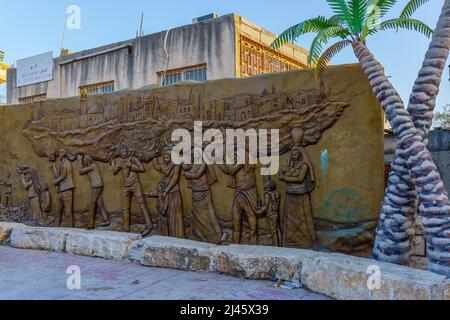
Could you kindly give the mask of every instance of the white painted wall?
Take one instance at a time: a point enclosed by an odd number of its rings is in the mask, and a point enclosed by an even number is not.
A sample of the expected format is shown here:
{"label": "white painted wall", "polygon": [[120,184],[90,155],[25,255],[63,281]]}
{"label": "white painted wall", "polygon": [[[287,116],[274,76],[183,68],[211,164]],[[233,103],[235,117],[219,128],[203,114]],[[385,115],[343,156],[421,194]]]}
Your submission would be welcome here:
{"label": "white painted wall", "polygon": [[[54,80],[20,88],[16,88],[16,69],[8,69],[8,77],[7,100],[8,104],[17,104],[19,97],[25,97],[43,93],[47,93],[47,99],[77,96],[79,87],[92,84],[110,81],[115,81],[115,90],[128,89],[137,89],[147,85],[157,84],[159,80],[157,73],[164,70],[166,61],[166,55],[164,51],[164,42],[167,31],[145,36],[139,39],[134,39],[93,49],[54,59]],[[216,19],[200,23],[183,26],[170,30],[167,43],[169,57],[168,70],[207,63],[207,80],[236,77],[235,24],[233,15],[227,15]],[[62,62],[112,49],[125,44],[132,44],[133,48],[130,54],[126,48],[67,64],[59,65]]]}

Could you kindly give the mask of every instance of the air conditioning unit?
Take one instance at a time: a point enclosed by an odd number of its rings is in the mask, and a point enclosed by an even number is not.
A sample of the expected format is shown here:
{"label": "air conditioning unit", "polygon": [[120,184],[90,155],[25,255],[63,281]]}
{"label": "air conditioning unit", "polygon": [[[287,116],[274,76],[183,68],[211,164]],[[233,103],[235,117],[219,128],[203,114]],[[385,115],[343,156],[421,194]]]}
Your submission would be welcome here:
{"label": "air conditioning unit", "polygon": [[197,23],[214,19],[220,17],[220,15],[216,13],[212,13],[210,14],[196,18],[195,17],[192,21],[193,24]]}

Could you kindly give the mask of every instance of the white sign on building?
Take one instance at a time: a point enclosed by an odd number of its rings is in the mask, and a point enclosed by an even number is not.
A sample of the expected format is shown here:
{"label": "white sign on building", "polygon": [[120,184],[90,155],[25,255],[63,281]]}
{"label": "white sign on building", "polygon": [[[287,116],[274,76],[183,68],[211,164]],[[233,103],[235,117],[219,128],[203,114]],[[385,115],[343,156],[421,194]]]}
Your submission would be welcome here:
{"label": "white sign on building", "polygon": [[17,87],[21,87],[42,82],[49,81],[53,80],[53,52],[49,52],[43,54],[23,59],[17,61]]}

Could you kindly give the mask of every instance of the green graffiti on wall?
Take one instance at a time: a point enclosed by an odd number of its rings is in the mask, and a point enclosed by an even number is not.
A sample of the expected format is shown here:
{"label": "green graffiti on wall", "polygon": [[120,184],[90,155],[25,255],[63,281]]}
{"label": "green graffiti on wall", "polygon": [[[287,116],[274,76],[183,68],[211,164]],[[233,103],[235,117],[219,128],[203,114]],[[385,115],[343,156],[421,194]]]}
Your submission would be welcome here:
{"label": "green graffiti on wall", "polygon": [[351,187],[346,187],[335,191],[327,196],[324,202],[323,207],[323,213],[326,218],[334,220],[347,219],[364,216],[364,213],[370,208],[367,206],[362,204],[361,198],[357,190]]}

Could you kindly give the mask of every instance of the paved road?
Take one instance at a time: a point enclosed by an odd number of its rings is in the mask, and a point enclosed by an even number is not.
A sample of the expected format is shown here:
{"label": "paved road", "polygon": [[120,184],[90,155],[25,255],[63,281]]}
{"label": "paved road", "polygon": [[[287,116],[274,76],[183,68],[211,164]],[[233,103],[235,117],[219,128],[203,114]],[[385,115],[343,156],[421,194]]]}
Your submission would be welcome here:
{"label": "paved road", "polygon": [[[8,247],[0,247],[0,299],[5,300],[25,299],[30,300],[90,300],[94,299],[107,300],[244,300],[323,300],[328,298],[301,289],[293,290],[274,288],[272,282],[264,281],[250,281],[217,274],[203,274],[156,268],[149,268],[131,264],[100,259],[39,251],[20,250]],[[66,283],[69,276],[66,272],[67,268],[73,265],[79,266],[81,270],[81,290],[68,290]]]}

